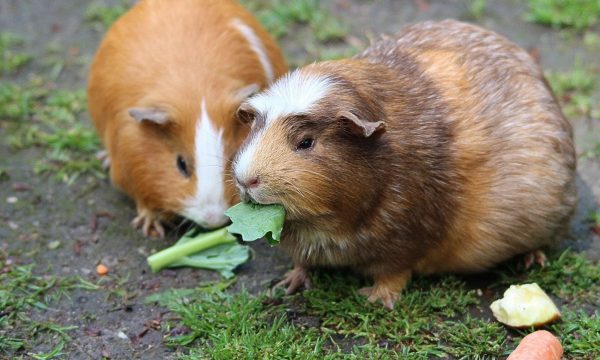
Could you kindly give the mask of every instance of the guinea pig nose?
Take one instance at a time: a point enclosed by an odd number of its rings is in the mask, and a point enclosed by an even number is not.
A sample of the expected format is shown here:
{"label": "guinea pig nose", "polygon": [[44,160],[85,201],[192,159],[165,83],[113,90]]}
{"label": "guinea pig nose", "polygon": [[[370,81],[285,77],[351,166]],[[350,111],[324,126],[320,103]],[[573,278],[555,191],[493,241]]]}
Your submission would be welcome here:
{"label": "guinea pig nose", "polygon": [[258,176],[253,176],[255,177],[245,178],[236,178],[236,180],[240,186],[246,189],[257,187],[260,181]]}
{"label": "guinea pig nose", "polygon": [[251,178],[245,184],[247,188],[252,188],[258,186],[259,182],[259,178],[260,177],[256,176]]}

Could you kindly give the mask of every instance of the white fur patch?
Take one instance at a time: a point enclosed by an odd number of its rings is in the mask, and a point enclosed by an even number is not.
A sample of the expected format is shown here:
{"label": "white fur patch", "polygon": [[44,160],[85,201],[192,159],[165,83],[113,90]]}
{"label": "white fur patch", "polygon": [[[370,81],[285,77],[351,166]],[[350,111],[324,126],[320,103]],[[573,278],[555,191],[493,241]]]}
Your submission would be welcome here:
{"label": "white fur patch", "polygon": [[[234,176],[241,181],[246,182],[251,175],[250,171],[253,158],[255,153],[258,146],[259,140],[263,136],[264,129],[248,140],[250,141],[243,150],[239,152],[234,163],[233,168]],[[240,191],[243,189],[239,189]]]}
{"label": "white fur patch", "polygon": [[231,20],[230,24],[240,32],[246,39],[250,45],[251,49],[255,52],[262,66],[267,79],[269,83],[273,82],[274,78],[274,73],[273,68],[262,41],[256,34],[253,29],[246,24],[241,20],[237,18]]}
{"label": "white fur patch", "polygon": [[313,105],[323,98],[331,88],[332,82],[329,78],[322,76],[311,74],[306,74],[298,70],[284,76],[274,83],[268,90],[250,98],[247,102],[266,118],[266,123],[263,129],[259,132],[253,135],[246,147],[238,153],[234,166],[234,174],[239,180],[244,180],[251,175],[251,165],[260,142],[269,126],[275,121],[285,115],[300,114],[308,113]]}
{"label": "white fur patch", "polygon": [[214,228],[224,225],[228,220],[223,212],[228,208],[228,204],[224,197],[224,170],[225,166],[222,130],[216,130],[207,112],[204,98],[201,105],[201,113],[196,125],[195,142],[195,169],[197,184],[195,196],[185,201],[182,215],[207,228]]}
{"label": "white fur patch", "polygon": [[326,96],[331,87],[332,82],[328,77],[312,74],[307,74],[297,70],[286,75],[273,84],[269,89],[253,97],[248,100],[249,104],[259,112],[265,114],[268,125],[277,119],[285,115],[307,113],[314,104]]}

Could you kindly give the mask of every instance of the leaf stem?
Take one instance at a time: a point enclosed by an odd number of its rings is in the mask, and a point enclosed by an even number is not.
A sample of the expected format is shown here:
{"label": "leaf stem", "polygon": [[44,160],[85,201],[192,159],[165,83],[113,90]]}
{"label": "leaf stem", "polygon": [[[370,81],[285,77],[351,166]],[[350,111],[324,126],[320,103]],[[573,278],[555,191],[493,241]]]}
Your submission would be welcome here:
{"label": "leaf stem", "polygon": [[226,228],[221,229],[203,234],[193,239],[180,243],[158,252],[148,257],[147,261],[153,272],[156,272],[185,256],[187,256],[212,247],[221,244],[235,242],[236,238],[228,232]]}

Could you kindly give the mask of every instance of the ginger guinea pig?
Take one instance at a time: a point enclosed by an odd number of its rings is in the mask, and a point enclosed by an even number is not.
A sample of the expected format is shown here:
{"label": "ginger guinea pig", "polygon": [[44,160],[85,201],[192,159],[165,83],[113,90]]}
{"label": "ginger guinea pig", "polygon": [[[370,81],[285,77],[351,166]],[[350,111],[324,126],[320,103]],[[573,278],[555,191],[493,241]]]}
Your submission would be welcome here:
{"label": "ginger guinea pig", "polygon": [[142,227],[144,234],[164,235],[162,223],[178,214],[208,228],[219,227],[228,221],[223,212],[237,199],[230,173],[230,161],[249,130],[235,121],[235,112],[241,102],[252,93],[266,86],[286,71],[286,65],[277,45],[250,13],[232,0],[145,0],[138,3],[112,26],[101,44],[91,67],[88,90],[90,112],[107,152],[112,182],[135,200],[139,214],[133,222],[135,227]]}
{"label": "ginger guinea pig", "polygon": [[317,266],[348,266],[375,280],[373,287],[360,290],[371,302],[378,300],[391,309],[413,273],[479,272],[518,254],[534,251],[565,234],[576,200],[575,178],[576,162],[571,129],[536,63],[524,50],[495,33],[467,24],[449,20],[412,25],[393,37],[385,37],[352,59],[311,64],[279,79],[269,89],[245,101],[237,112],[240,120],[252,123],[250,133],[234,159],[233,172],[243,199],[263,204],[280,203],[288,210],[280,247],[291,255],[296,268],[282,281],[289,293],[308,283],[307,269]]}

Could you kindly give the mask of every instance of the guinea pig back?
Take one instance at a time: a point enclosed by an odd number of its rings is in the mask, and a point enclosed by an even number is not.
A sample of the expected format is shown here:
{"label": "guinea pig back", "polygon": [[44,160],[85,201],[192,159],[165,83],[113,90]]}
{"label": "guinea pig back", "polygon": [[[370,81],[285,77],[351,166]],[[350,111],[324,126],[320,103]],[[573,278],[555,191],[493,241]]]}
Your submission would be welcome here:
{"label": "guinea pig back", "polygon": [[235,159],[233,170],[242,198],[260,203],[280,203],[289,211],[280,246],[290,254],[297,268],[282,281],[292,290],[307,282],[306,269],[316,266],[348,266],[376,280],[374,286],[363,291],[372,302],[379,299],[390,308],[413,273],[478,272],[518,254],[529,252],[552,243],[564,235],[576,201],[574,176],[576,165],[571,126],[561,111],[538,66],[524,50],[495,33],[470,25],[450,20],[412,25],[395,36],[385,37],[352,59],[312,64],[278,80],[269,89],[245,101],[237,112],[240,119],[252,123],[252,130]]}

